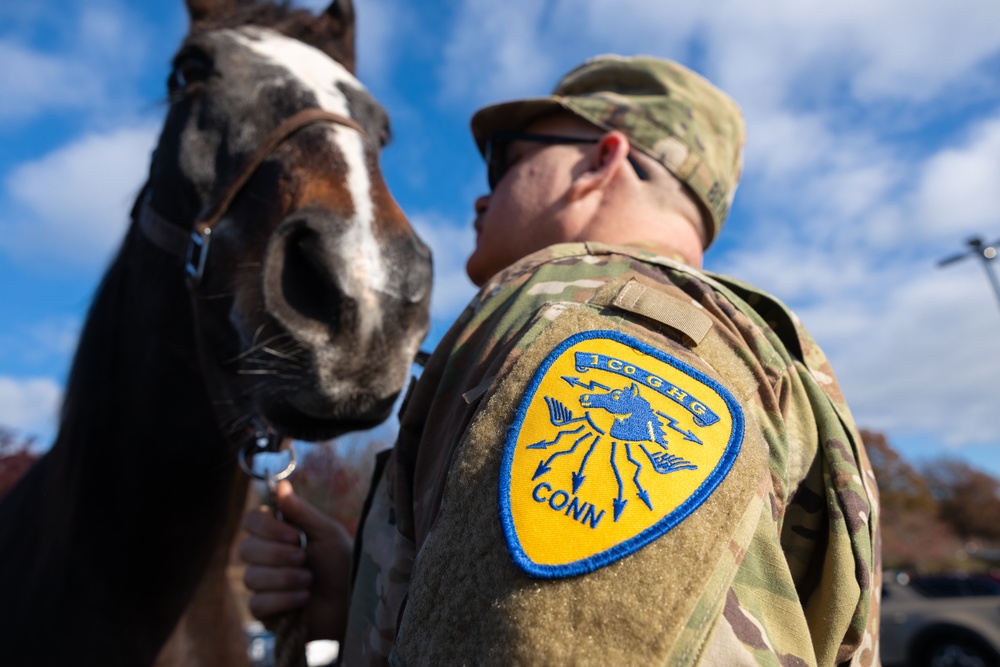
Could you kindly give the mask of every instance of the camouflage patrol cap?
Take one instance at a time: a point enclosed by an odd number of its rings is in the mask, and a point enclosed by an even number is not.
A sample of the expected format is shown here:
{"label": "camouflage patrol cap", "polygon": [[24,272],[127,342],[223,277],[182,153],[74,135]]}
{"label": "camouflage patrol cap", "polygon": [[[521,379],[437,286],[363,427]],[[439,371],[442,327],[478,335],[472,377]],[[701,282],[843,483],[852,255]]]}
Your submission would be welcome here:
{"label": "camouflage patrol cap", "polygon": [[674,62],[647,56],[626,57],[614,55],[601,55],[585,62],[560,80],[551,96],[501,103],[480,109],[471,120],[472,131],[480,152],[485,154],[486,142],[495,132],[521,129],[539,117],[561,110],[570,112],[605,130],[619,130],[625,134],[636,149],[659,162],[690,188],[706,212],[706,248],[716,237],[727,216],[740,175],[745,132],[741,111],[734,101],[701,76]]}

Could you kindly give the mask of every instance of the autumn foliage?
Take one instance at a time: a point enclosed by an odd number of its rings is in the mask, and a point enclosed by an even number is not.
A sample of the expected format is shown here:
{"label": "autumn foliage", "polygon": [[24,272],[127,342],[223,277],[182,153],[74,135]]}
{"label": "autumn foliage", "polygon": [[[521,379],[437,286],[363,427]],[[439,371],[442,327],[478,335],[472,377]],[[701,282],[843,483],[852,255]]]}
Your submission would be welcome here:
{"label": "autumn foliage", "polygon": [[27,471],[39,457],[38,453],[31,450],[35,440],[19,438],[13,431],[0,427],[0,498],[2,498]]}
{"label": "autumn foliage", "polygon": [[365,498],[370,484],[377,452],[388,448],[392,445],[377,439],[367,440],[362,436],[347,436],[340,439],[308,447],[302,457],[302,461],[292,480],[297,492],[327,514],[340,522],[353,535],[356,531]]}
{"label": "autumn foliage", "polygon": [[883,563],[885,567],[926,572],[958,568],[974,568],[978,565],[970,559],[971,546],[1000,546],[1000,480],[955,459],[943,458],[925,463],[919,470],[907,462],[891,447],[884,434],[863,429],[861,434],[876,475],[880,492],[883,547]]}

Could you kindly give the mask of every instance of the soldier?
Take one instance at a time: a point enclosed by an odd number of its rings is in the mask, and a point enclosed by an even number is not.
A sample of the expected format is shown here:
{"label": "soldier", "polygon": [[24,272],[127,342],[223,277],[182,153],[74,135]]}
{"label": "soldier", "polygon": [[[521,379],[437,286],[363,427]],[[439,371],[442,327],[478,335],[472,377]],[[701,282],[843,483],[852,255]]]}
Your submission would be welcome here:
{"label": "soldier", "polygon": [[342,639],[343,664],[548,664],[869,665],[877,663],[879,562],[876,486],[859,436],[824,354],[790,312],[776,298],[740,281],[700,271],[702,256],[725,222],[740,172],[744,125],[738,107],[711,83],[675,63],[648,57],[601,56],[568,73],[550,96],[482,108],[472,119],[472,133],[487,162],[491,193],[475,201],[477,242],[466,271],[481,290],[440,343],[402,411],[400,435],[392,452],[381,460],[353,562],[347,535],[282,485],[278,506],[310,536],[308,555],[296,547],[296,534],[262,510],[247,515],[250,537],[242,546],[254,613],[260,618],[307,603],[314,634]]}

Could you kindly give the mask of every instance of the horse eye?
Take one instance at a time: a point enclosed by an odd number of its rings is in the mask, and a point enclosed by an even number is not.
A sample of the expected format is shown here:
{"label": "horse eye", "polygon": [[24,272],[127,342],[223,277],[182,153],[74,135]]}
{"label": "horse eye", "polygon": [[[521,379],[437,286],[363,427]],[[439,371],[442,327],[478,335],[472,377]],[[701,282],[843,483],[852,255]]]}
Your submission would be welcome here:
{"label": "horse eye", "polygon": [[168,89],[171,94],[181,92],[192,85],[206,80],[211,73],[211,64],[204,55],[193,53],[182,53],[175,59],[172,71],[168,79]]}
{"label": "horse eye", "polygon": [[392,137],[392,133],[391,128],[387,122],[382,127],[379,132],[379,145],[383,148],[391,141]]}

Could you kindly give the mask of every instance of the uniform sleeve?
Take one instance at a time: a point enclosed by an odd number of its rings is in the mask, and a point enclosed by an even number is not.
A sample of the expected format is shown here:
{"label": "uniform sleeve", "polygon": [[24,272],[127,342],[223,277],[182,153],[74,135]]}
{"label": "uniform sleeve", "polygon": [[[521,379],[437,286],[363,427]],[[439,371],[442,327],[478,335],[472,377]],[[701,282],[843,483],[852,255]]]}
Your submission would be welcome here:
{"label": "uniform sleeve", "polygon": [[[787,346],[780,333],[737,294],[721,285],[632,263],[625,272],[603,266],[591,276],[558,267],[534,275],[518,289],[545,299],[508,295],[493,324],[503,340],[485,345],[493,358],[473,364],[491,368],[487,390],[477,389],[457,435],[437,438],[451,444],[440,508],[418,550],[392,656],[392,664],[630,664],[823,665],[877,660],[876,518],[864,453],[846,407],[835,403],[836,381],[804,331]],[[448,432],[447,424],[428,424],[428,428]]]}
{"label": "uniform sleeve", "polygon": [[[791,312],[779,302],[737,282],[727,298],[746,305],[751,325],[777,350],[786,350],[783,362],[770,365],[775,407],[770,440],[772,480],[769,498],[771,521],[762,520],[728,594],[726,607],[706,652],[706,664],[765,664],[769,655],[777,655],[783,663],[831,665],[878,665],[879,592],[881,571],[877,487],[861,440],[832,370],[821,350]],[[792,603],[807,626],[789,634],[785,608]]]}
{"label": "uniform sleeve", "polygon": [[[747,368],[746,359],[714,332],[704,337],[702,354],[615,309],[558,303],[540,312],[516,361],[494,381],[463,436],[450,469],[439,514],[419,552],[391,662],[398,664],[695,664],[724,607],[741,560],[762,517],[770,517],[768,449],[754,403],[759,379]],[[633,420],[611,402],[630,401]]]}

